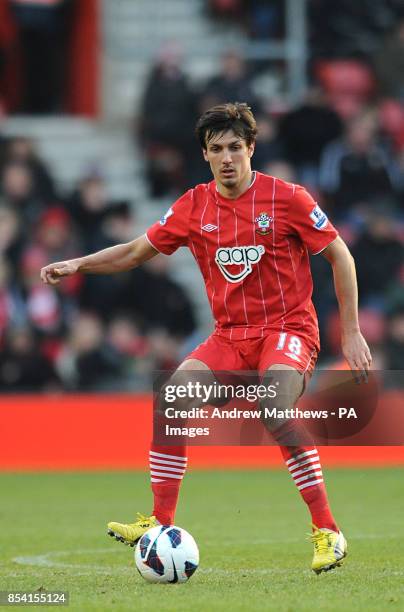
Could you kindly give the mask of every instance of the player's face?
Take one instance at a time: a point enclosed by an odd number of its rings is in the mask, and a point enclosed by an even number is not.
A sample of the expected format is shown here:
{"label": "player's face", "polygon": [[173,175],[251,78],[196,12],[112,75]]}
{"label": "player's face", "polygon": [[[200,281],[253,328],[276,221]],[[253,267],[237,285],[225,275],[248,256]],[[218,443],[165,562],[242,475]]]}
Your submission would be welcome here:
{"label": "player's face", "polygon": [[237,135],[231,130],[215,135],[209,141],[203,152],[205,160],[209,162],[211,170],[216,182],[229,190],[235,189],[251,174],[251,159],[254,149],[254,145],[247,145],[244,139]]}

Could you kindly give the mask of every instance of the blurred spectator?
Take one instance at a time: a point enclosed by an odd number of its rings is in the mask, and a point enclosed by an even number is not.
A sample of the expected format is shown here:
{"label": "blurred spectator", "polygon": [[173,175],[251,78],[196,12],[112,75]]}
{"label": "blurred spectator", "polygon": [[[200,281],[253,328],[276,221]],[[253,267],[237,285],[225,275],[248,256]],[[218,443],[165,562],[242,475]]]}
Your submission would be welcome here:
{"label": "blurred spectator", "polygon": [[[96,312],[105,320],[109,320],[118,312],[130,311],[132,307],[131,284],[132,275],[136,274],[136,270],[114,275],[88,275],[83,278],[83,287],[80,293],[80,304],[84,309]],[[91,251],[99,250],[132,240],[135,234],[134,225],[134,219],[128,202],[123,201],[111,205],[104,209],[98,223],[94,224],[93,233],[87,241],[86,250]],[[86,231],[90,233],[90,227]]]}
{"label": "blurred spectator", "polygon": [[42,114],[60,111],[63,92],[63,87],[66,77],[66,47],[68,39],[70,15],[72,0],[21,0],[10,0],[16,22],[18,27],[22,53],[24,75],[23,80],[24,89],[23,98],[23,112],[30,114]]}
{"label": "blurred spectator", "polygon": [[38,246],[33,246],[26,250],[22,258],[20,273],[20,277],[21,289],[24,297],[26,316],[27,320],[34,330],[43,334],[50,334],[61,333],[65,322],[65,318],[64,305],[61,293],[47,285],[43,284],[38,277],[38,270],[49,262],[46,256],[46,252]]}
{"label": "blurred spectator", "polygon": [[12,208],[21,218],[24,227],[30,227],[38,218],[45,207],[44,200],[36,193],[33,173],[28,164],[18,161],[8,161],[4,165],[1,171],[0,182],[0,193],[5,204]]}
{"label": "blurred spectator", "polygon": [[[128,303],[133,313],[137,315],[139,319],[148,330],[156,328],[166,331],[171,336],[181,340],[195,331],[196,324],[193,306],[183,288],[176,282],[170,278],[168,273],[169,259],[161,255],[157,255],[142,267],[131,271],[131,281],[129,287]],[[158,298],[164,295],[164,300]]]}
{"label": "blurred spectator", "polygon": [[11,208],[0,203],[0,257],[4,258],[10,268],[12,275],[16,278],[22,252],[24,245],[21,221],[16,211]]}
{"label": "blurred spectator", "polygon": [[365,230],[352,248],[352,253],[356,261],[360,300],[360,304],[373,303],[382,309],[386,307],[386,292],[393,284],[398,282],[401,269],[404,262],[404,243],[397,238],[396,227],[396,221],[391,212],[388,205],[381,203],[368,210],[368,216]]}
{"label": "blurred spectator", "polygon": [[46,210],[39,216],[35,225],[31,230],[31,241],[45,252],[45,257],[57,258],[57,260],[66,259],[68,255],[72,256],[73,249],[70,244],[74,241],[74,235],[71,228],[71,220],[69,215],[63,207],[59,206],[54,206]]}
{"label": "blurred spectator", "polygon": [[37,196],[41,197],[46,201],[53,201],[56,197],[56,193],[53,179],[47,167],[38,154],[36,150],[34,141],[26,137],[16,137],[8,140],[4,153],[5,161],[18,162],[25,165],[29,168],[32,178],[34,190]]}
{"label": "blurred spectator", "polygon": [[168,371],[173,370],[178,367],[180,360],[180,344],[177,339],[169,335],[166,330],[156,329],[151,331],[148,337],[153,358],[154,371]]}
{"label": "blurred spectator", "polygon": [[388,322],[388,329],[386,347],[386,353],[387,359],[386,368],[393,370],[402,370],[404,361],[404,305],[395,310],[390,314]]}
{"label": "blurred spectator", "polygon": [[41,391],[53,391],[61,388],[60,380],[51,362],[42,354],[31,330],[27,328],[11,328],[8,333],[5,345],[0,354],[0,390],[10,392]]}
{"label": "blurred spectator", "polygon": [[70,213],[75,223],[83,238],[83,247],[86,252],[90,252],[98,249],[100,239],[101,225],[110,205],[108,198],[105,180],[98,173],[93,173],[81,180],[77,188],[68,200],[67,205]]}
{"label": "blurred spectator", "polygon": [[52,288],[42,283],[38,275],[40,268],[50,261],[57,261],[72,258],[78,255],[78,246],[76,238],[72,231],[70,218],[67,212],[61,207],[53,207],[43,212],[32,229],[31,238],[22,255],[20,271],[20,282],[26,304],[26,316],[35,330],[45,335],[60,334],[63,330],[70,313],[75,307],[76,299],[81,283],[81,277],[77,275],[67,282],[61,284],[56,288]]}
{"label": "blurred spectator", "polygon": [[105,332],[102,322],[95,314],[81,313],[72,320],[66,346],[59,356],[57,362],[57,368],[63,378],[64,384],[69,388],[77,388],[88,391],[97,388],[108,388],[112,383],[115,376],[121,373],[123,365],[121,357],[105,339]]}
{"label": "blurred spectator", "polygon": [[102,222],[100,236],[103,243],[101,248],[105,248],[121,242],[125,242],[133,240],[135,231],[135,218],[133,208],[127,200],[120,200],[112,202],[106,212]]}
{"label": "blurred spectator", "polygon": [[284,155],[284,147],[278,136],[278,127],[273,118],[266,114],[261,113],[256,117],[258,133],[254,153],[253,162],[253,166],[256,170],[265,171],[264,169],[271,161],[281,159]]}
{"label": "blurred spectator", "polygon": [[379,93],[383,96],[397,98],[404,102],[404,19],[402,19],[395,28],[392,35],[390,32],[374,57],[374,63],[378,84]]}
{"label": "blurred spectator", "polygon": [[281,121],[279,131],[281,140],[285,146],[286,158],[297,167],[297,181],[314,188],[318,187],[318,167],[324,147],[330,142],[341,136],[342,132],[342,124],[338,115],[328,106],[324,92],[318,87],[312,87],[307,93],[304,103],[287,113]]}
{"label": "blurred spectator", "polygon": [[70,217],[66,210],[60,206],[53,206],[41,214],[34,229],[33,244],[44,251],[44,257],[50,261],[59,261],[72,258],[77,256],[79,250],[76,237],[73,231]]}
{"label": "blurred spectator", "polygon": [[367,202],[399,191],[400,185],[400,176],[397,164],[390,152],[379,140],[377,134],[378,125],[375,113],[367,112],[349,122],[342,138],[327,145],[323,152],[320,170],[320,186],[335,206],[334,211],[334,218],[340,217],[356,204]]}
{"label": "blurred spectator", "polygon": [[[40,253],[44,260],[51,261],[60,261],[77,257],[80,253],[80,247],[78,239],[73,229],[70,217],[64,208],[60,206],[54,206],[45,211],[39,218],[37,223],[34,227],[34,232],[30,242],[27,248],[27,256],[31,250],[36,250]],[[68,305],[68,298],[72,296],[73,300],[77,295],[82,283],[82,276],[76,275],[63,282],[58,288],[58,292],[66,299],[66,308]]]}
{"label": "blurred spectator", "polygon": [[204,85],[203,92],[199,98],[198,109],[201,114],[207,109],[217,104],[233,101],[247,102],[255,112],[259,111],[259,105],[255,95],[252,89],[245,59],[236,50],[229,50],[224,53],[221,60],[221,69],[219,73],[213,77]]}
{"label": "blurred spectator", "polygon": [[193,139],[193,130],[196,117],[195,98],[182,66],[182,52],[176,44],[172,43],[163,47],[156,62],[152,67],[146,86],[141,107],[140,116],[139,134],[147,159],[147,174],[152,196],[157,197],[167,194],[177,194],[186,188],[186,178],[185,161],[191,148],[195,150],[196,146]]}
{"label": "blurred spectator", "polygon": [[5,260],[0,257],[0,346],[2,345],[7,329],[14,325],[19,325],[25,323],[25,306],[22,295],[18,287],[10,275],[10,269]]}
{"label": "blurred spectator", "polygon": [[153,356],[150,349],[150,341],[144,336],[142,336],[139,328],[130,316],[121,314],[113,318],[108,326],[107,333],[107,341],[120,356],[122,363],[122,369],[121,376],[117,382],[120,389],[144,388],[145,380],[149,380],[154,364]]}
{"label": "blurred spectator", "polygon": [[107,334],[108,342],[121,354],[131,358],[136,357],[144,357],[147,353],[149,348],[148,343],[144,336],[142,336],[138,327],[129,316],[120,314],[113,318],[108,327]]}

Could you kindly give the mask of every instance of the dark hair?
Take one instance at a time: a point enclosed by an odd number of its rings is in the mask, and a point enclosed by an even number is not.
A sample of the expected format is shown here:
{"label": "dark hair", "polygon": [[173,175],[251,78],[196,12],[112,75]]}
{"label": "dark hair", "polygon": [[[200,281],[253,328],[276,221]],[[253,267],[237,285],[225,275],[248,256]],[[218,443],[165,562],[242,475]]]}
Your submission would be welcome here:
{"label": "dark hair", "polygon": [[232,129],[237,135],[245,140],[247,145],[251,145],[255,142],[257,131],[255,119],[250,107],[245,103],[234,102],[217,105],[207,110],[198,120],[196,126],[195,131],[202,148],[206,149],[207,144],[215,134],[220,134]]}

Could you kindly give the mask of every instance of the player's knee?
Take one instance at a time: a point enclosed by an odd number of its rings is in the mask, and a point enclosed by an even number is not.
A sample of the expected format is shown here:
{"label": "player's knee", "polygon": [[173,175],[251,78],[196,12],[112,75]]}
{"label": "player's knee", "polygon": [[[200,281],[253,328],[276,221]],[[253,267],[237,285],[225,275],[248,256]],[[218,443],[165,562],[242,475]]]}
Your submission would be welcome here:
{"label": "player's knee", "polygon": [[265,372],[262,377],[262,381],[264,385],[270,385],[276,389],[276,393],[272,401],[277,407],[285,409],[294,407],[304,388],[304,375],[292,367],[281,364],[272,364]]}
{"label": "player's knee", "polygon": [[270,385],[276,390],[274,396],[265,399],[262,414],[265,415],[263,419],[267,428],[272,432],[289,421],[292,411],[296,406],[297,401],[301,394],[303,389],[304,379],[303,375],[293,368],[282,364],[273,364],[267,369],[262,378],[262,381],[265,386]]}

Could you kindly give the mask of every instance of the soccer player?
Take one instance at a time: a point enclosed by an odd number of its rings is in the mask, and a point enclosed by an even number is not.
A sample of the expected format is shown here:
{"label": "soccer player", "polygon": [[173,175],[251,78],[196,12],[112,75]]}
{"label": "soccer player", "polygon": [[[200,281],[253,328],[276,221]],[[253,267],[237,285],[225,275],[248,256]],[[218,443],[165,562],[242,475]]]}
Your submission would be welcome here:
{"label": "soccer player", "polygon": [[[354,262],[347,247],[325,214],[304,188],[252,170],[251,165],[256,135],[256,123],[249,106],[241,103],[228,103],[208,109],[200,118],[196,127],[204,158],[210,165],[214,180],[189,190],[172,205],[164,216],[141,237],[81,258],[50,264],[41,270],[42,281],[53,284],[77,272],[106,274],[132,269],[160,253],[171,255],[180,245],[189,247],[203,275],[215,323],[215,332],[188,356],[177,371],[213,372],[219,370],[256,370],[263,376],[282,370],[288,372],[287,408],[292,408],[303,391],[305,375],[313,370],[319,350],[318,323],[311,299],[312,285],[308,254],[321,254],[331,264],[341,320],[342,351],[352,370],[364,376],[371,365],[371,354],[358,324],[357,287]],[[314,549],[312,568],[317,574],[340,565],[346,554],[347,543],[330,510],[318,452],[314,446],[293,442],[294,421],[284,423],[275,433],[287,468],[311,514]],[[133,546],[146,530],[157,524],[173,524],[180,485],[187,466],[185,446],[152,446],[150,452],[151,485],[154,497],[154,508],[150,517],[142,515],[132,524],[108,523],[108,533],[119,540]]]}

